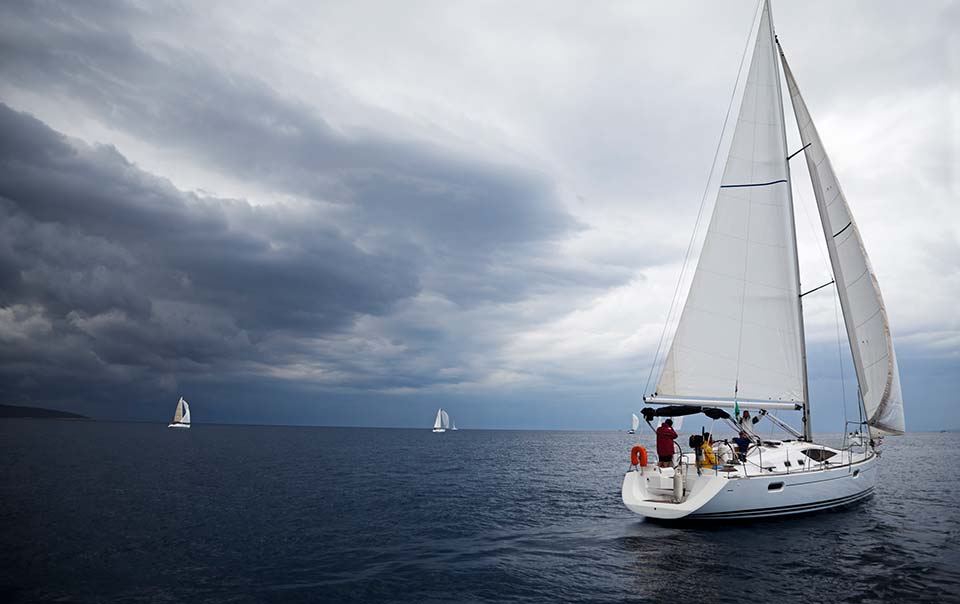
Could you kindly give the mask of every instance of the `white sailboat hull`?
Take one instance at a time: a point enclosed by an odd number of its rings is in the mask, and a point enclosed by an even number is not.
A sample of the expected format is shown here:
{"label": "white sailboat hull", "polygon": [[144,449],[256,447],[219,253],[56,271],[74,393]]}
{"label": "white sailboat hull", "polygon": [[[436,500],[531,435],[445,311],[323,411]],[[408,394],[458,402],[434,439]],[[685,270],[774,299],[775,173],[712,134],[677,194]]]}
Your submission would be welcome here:
{"label": "white sailboat hull", "polygon": [[626,473],[622,488],[622,498],[629,510],[649,518],[665,520],[752,519],[810,513],[848,505],[869,497],[874,491],[878,470],[876,454],[855,455],[853,463],[836,464],[814,469],[801,469],[790,472],[763,472],[757,475],[742,475],[738,472],[727,473],[704,469],[700,476],[692,465],[684,481],[684,498],[675,504],[671,498],[674,469],[649,467]]}
{"label": "white sailboat hull", "polygon": [[442,433],[446,431],[446,429],[442,428],[434,428],[432,431],[435,433]]}
{"label": "white sailboat hull", "polygon": [[168,428],[172,428],[189,429],[191,424],[176,423],[172,423],[168,425]]}

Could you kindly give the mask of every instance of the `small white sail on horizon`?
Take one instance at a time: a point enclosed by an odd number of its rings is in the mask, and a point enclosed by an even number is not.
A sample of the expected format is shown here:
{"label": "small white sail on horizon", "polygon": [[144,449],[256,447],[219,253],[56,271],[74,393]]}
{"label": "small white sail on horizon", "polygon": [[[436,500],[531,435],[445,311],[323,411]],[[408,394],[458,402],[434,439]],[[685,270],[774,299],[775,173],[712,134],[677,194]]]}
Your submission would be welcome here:
{"label": "small white sail on horizon", "polygon": [[445,432],[449,427],[449,416],[446,411],[440,408],[437,413],[434,424],[432,430],[433,432],[440,433]]}
{"label": "small white sail on horizon", "polygon": [[189,403],[182,397],[180,397],[175,412],[172,422],[168,426],[168,428],[190,428],[191,422]]}
{"label": "small white sail on horizon", "polygon": [[631,419],[631,428],[628,432],[628,434],[635,434],[639,426],[640,421],[638,416],[633,412]]}

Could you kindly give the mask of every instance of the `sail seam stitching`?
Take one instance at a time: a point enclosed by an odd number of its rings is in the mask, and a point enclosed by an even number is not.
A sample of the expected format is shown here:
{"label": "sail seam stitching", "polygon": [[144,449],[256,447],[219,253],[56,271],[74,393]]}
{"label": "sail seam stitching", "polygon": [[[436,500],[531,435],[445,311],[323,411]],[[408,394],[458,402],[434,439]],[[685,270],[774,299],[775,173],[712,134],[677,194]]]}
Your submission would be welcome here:
{"label": "sail seam stitching", "polygon": [[881,362],[888,360],[889,356],[889,355],[885,353],[882,357],[873,362],[868,365],[865,365],[865,368],[870,368],[880,363]]}
{"label": "sail seam stitching", "polygon": [[[864,269],[864,271],[856,278],[849,282],[844,285],[844,289],[849,290],[856,284],[865,276],[869,273],[869,269]],[[849,239],[843,242],[841,243],[846,243]]]}
{"label": "sail seam stitching", "polygon": [[[763,246],[769,248],[786,249],[787,246],[779,243],[769,243],[735,235],[716,230],[711,230],[710,232],[715,235],[724,237],[735,240]],[[755,204],[758,205],[764,205],[770,207],[780,207],[773,204]]]}
{"label": "sail seam stitching", "polygon": [[[731,361],[736,360],[732,357],[713,353],[709,351],[685,345],[679,345],[678,349],[696,353],[715,358]],[[795,377],[794,373],[790,373],[748,362],[742,362],[743,365],[759,369],[783,376],[790,377]],[[719,375],[715,375],[710,377],[724,378],[725,376]],[[676,372],[680,374],[689,373],[682,370]],[[763,384],[758,381],[757,384]],[[788,403],[793,401],[784,401]]]}
{"label": "sail seam stitching", "polygon": [[856,325],[858,329],[878,315],[880,313],[881,309],[878,308],[875,312],[861,322]]}
{"label": "sail seam stitching", "polygon": [[739,277],[713,270],[704,268],[702,272],[708,273],[751,285],[761,285],[778,291],[791,292],[791,288],[783,288],[766,283],[757,281],[751,281],[743,277]]}

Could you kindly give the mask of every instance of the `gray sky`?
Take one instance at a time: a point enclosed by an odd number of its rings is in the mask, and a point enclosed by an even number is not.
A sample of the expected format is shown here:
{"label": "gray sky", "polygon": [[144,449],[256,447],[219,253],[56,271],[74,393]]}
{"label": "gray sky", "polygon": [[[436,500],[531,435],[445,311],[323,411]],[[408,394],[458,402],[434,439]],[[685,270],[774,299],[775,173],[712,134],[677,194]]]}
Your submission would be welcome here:
{"label": "gray sky", "polygon": [[[180,393],[193,402],[196,421],[428,426],[438,405],[449,408],[461,427],[619,428],[638,407],[711,165],[756,3],[388,3],[103,2],[70,3],[5,2],[0,7],[0,383],[6,403],[49,405],[105,418],[166,419]],[[908,429],[960,428],[960,207],[960,2],[774,2],[777,31],[860,226],[885,296],[900,360]],[[815,428],[839,431],[842,399],[834,304],[827,290],[805,299]],[[803,160],[793,167],[804,290],[830,279]],[[856,390],[850,365],[845,367],[847,398]],[[790,146],[800,147],[790,114]]]}

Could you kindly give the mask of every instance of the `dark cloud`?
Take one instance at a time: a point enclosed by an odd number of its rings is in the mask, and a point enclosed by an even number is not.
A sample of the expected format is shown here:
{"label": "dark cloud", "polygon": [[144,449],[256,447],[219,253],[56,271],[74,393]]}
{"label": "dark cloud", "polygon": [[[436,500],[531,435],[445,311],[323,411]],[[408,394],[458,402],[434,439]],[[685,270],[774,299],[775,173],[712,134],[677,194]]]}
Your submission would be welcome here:
{"label": "dark cloud", "polygon": [[[268,188],[339,206],[357,236],[380,248],[411,247],[423,251],[440,274],[453,274],[467,264],[473,273],[490,268],[492,255],[502,251],[528,257],[532,242],[556,241],[579,226],[557,204],[552,186],[531,172],[460,155],[423,143],[370,133],[340,133],[322,117],[323,106],[313,107],[283,97],[261,81],[173,45],[130,33],[151,14],[127,5],[119,13],[106,15],[97,4],[8,8],[0,38],[6,40],[0,71],[13,85],[64,94],[100,119],[153,144],[183,151],[224,172]],[[537,279],[528,271],[519,279],[489,278],[487,287],[458,289],[460,279],[435,279],[439,291],[463,303],[521,298]],[[569,273],[571,278],[609,284],[609,276]]]}
{"label": "dark cloud", "polygon": [[347,328],[356,316],[385,314],[400,300],[415,295],[420,288],[415,259],[365,252],[343,237],[314,207],[256,206],[243,201],[199,197],[179,191],[166,181],[142,172],[110,147],[91,147],[58,134],[34,118],[0,105],[0,272],[3,282],[0,305],[8,310],[0,325],[6,355],[30,366],[4,370],[7,383],[25,375],[70,372],[79,367],[108,375],[111,368],[190,372],[230,366],[239,359],[283,363],[283,355],[267,356],[256,345],[285,332],[315,337]]}
{"label": "dark cloud", "polygon": [[452,333],[442,317],[422,317],[379,326],[380,333],[350,333],[358,317],[382,317],[423,291],[464,308],[515,301],[567,287],[588,288],[621,282],[629,277],[621,268],[599,273],[558,263],[555,245],[580,227],[558,203],[551,184],[533,171],[457,153],[421,141],[372,132],[342,132],[323,119],[324,108],[286,98],[248,72],[241,73],[152,32],[172,27],[170,11],[130,4],[47,5],[28,3],[0,6],[0,75],[9,87],[61,98],[114,129],[263,190],[288,194],[301,201],[270,205],[185,193],[166,180],[139,169],[114,148],[71,141],[27,115],[0,108],[0,209],[5,237],[0,247],[0,308],[10,309],[1,328],[13,334],[29,319],[47,330],[15,343],[22,362],[4,375],[13,396],[42,396],[44,377],[84,368],[70,378],[128,384],[128,389],[156,383],[167,388],[186,379],[233,380],[245,374],[351,389],[413,388],[471,378],[471,371],[442,372],[492,347],[479,336],[467,347],[462,329]]}
{"label": "dark cloud", "polygon": [[[435,158],[433,172],[377,169],[377,175],[343,175],[338,186],[348,193],[340,203],[350,211],[329,212],[329,204],[307,202],[265,206],[187,193],[135,166],[112,147],[69,140],[31,116],[0,105],[0,210],[3,238],[0,248],[0,307],[9,310],[0,326],[6,334],[25,333],[28,323],[36,328],[29,337],[7,339],[5,355],[19,361],[2,372],[9,398],[22,401],[53,396],[66,380],[82,391],[123,383],[135,390],[156,384],[166,389],[191,376],[290,373],[296,379],[341,388],[390,389],[456,382],[463,374],[439,376],[431,352],[448,349],[440,365],[462,360],[462,344],[439,327],[393,326],[393,342],[419,358],[419,362],[374,358],[339,339],[359,316],[381,316],[422,290],[425,280],[433,290],[466,307],[488,300],[515,300],[550,286],[596,280],[545,261],[555,240],[574,223],[550,205],[543,187],[531,179]],[[347,233],[366,241],[361,249]]]}

